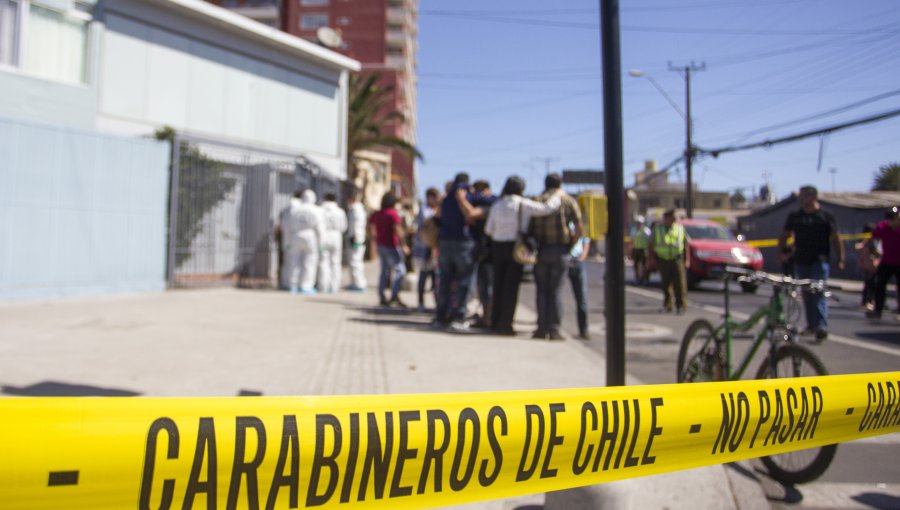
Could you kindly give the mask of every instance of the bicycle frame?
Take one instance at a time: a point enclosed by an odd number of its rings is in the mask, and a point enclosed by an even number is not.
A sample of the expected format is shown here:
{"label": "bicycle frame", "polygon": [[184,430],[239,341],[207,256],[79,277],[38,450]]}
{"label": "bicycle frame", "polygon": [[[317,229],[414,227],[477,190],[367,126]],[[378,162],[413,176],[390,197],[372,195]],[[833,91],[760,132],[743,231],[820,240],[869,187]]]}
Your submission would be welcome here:
{"label": "bicycle frame", "polygon": [[[784,305],[781,287],[776,286],[769,302],[758,309],[746,320],[738,322],[731,319],[730,308],[729,278],[726,277],[724,285],[725,303],[725,313],[723,323],[714,330],[714,338],[722,338],[725,343],[726,363],[726,380],[736,380],[741,378],[764,340],[769,339],[777,326],[785,324]],[[761,329],[754,339],[749,351],[743,357],[737,370],[732,369],[732,331],[745,332],[754,328],[764,318],[766,328]],[[776,342],[770,340],[770,359],[775,360],[773,355],[776,348]]]}

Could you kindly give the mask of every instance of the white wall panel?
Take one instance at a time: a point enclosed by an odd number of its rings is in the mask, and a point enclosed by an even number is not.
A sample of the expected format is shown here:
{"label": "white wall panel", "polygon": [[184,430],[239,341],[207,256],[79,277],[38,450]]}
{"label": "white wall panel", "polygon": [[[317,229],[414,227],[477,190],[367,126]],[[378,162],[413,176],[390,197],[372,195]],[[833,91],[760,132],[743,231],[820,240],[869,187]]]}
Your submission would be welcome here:
{"label": "white wall panel", "polygon": [[187,82],[190,68],[189,43],[185,39],[161,30],[151,30],[152,44],[147,44],[148,64],[147,87],[147,119],[161,125],[183,126],[187,123],[188,95]]}
{"label": "white wall panel", "polygon": [[0,150],[0,164],[9,192],[0,203],[0,299],[31,298],[128,291],[159,291],[165,288],[166,236],[169,144],[143,139],[127,139],[88,132],[31,124],[0,118],[0,140],[16,141],[16,150]]}
{"label": "white wall panel", "polygon": [[228,56],[230,64],[226,69],[225,92],[228,104],[223,107],[225,117],[224,134],[230,138],[249,140],[253,138],[256,127],[253,123],[253,114],[257,109],[257,101],[260,95],[258,81],[255,76],[260,72],[263,64],[240,55],[232,54]]}
{"label": "white wall panel", "polygon": [[[294,70],[244,55],[207,41],[130,20],[114,14],[109,14],[104,49],[101,113],[117,119],[148,123],[148,130],[165,124],[194,133],[284,148],[297,153],[340,159],[340,100],[338,96],[338,83],[308,76]],[[126,70],[110,74],[109,69]]]}
{"label": "white wall panel", "polygon": [[108,28],[105,33],[102,51],[103,59],[101,66],[100,100],[99,107],[101,112],[115,116],[136,119],[146,119],[147,76],[148,46],[147,42],[150,38],[151,29],[147,26],[124,18],[110,16]]}

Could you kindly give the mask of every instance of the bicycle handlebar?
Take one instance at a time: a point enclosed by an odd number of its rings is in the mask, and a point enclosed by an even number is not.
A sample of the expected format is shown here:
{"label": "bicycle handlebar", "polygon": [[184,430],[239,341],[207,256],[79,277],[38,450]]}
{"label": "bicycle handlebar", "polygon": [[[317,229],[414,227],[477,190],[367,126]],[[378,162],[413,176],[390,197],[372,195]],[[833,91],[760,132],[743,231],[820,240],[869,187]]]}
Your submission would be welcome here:
{"label": "bicycle handlebar", "polygon": [[814,292],[821,292],[825,293],[830,290],[841,290],[840,286],[828,283],[824,280],[818,279],[797,279],[789,276],[781,275],[777,275],[761,271],[756,271],[743,268],[729,266],[725,266],[724,269],[726,276],[733,275],[737,281],[757,281],[771,283],[777,285],[783,285],[797,287],[805,287]]}

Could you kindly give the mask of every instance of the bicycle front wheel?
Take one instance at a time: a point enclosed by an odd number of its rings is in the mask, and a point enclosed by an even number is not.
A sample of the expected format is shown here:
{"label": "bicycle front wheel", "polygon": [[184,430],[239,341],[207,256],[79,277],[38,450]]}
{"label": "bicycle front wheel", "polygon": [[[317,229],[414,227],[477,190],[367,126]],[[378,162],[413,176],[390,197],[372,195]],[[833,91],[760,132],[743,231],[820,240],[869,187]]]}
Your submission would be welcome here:
{"label": "bicycle front wheel", "polygon": [[698,319],[691,324],[683,337],[679,351],[677,363],[677,382],[686,382],[722,381],[726,379],[726,366],[725,353],[722,345],[715,337],[712,325],[704,319]]}
{"label": "bicycle front wheel", "polygon": [[[790,484],[807,483],[821,476],[827,469],[835,456],[837,445],[824,446],[769,456],[760,459],[773,479]],[[804,347],[794,344],[786,344],[778,348],[775,354],[774,363],[767,357],[759,368],[757,375],[757,379],[798,377],[827,375],[827,370],[817,356]]]}

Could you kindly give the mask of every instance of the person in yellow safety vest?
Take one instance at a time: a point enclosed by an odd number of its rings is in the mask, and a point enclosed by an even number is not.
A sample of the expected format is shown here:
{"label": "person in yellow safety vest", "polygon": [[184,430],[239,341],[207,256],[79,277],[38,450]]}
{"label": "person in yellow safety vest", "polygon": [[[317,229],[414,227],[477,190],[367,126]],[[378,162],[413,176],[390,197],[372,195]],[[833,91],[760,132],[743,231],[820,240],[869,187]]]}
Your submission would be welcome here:
{"label": "person in yellow safety vest", "polygon": [[635,224],[631,231],[632,249],[632,258],[636,285],[647,285],[649,278],[649,273],[647,270],[647,250],[652,232],[645,224],[645,218],[641,215],[635,215]]}
{"label": "person in yellow safety vest", "polygon": [[688,264],[687,253],[687,239],[683,225],[675,223],[675,212],[672,208],[664,212],[662,225],[658,224],[654,227],[650,240],[649,249],[650,261],[654,262],[660,273],[664,298],[664,312],[673,312],[673,301],[678,314],[684,313],[687,306],[686,268]]}

